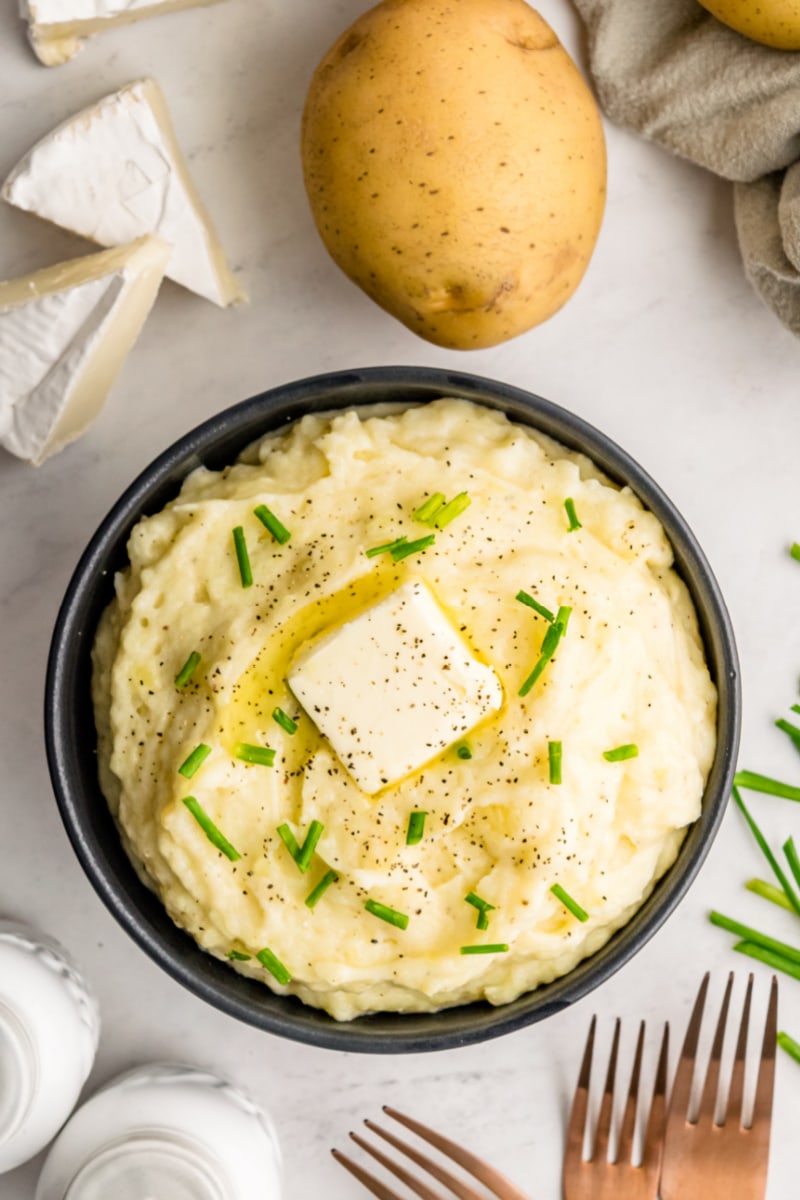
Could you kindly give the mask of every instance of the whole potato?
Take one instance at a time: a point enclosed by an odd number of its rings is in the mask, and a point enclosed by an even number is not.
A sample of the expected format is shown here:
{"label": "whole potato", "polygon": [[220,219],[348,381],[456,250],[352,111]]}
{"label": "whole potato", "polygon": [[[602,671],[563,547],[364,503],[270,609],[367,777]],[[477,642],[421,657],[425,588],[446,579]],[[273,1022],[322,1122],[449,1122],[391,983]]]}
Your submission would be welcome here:
{"label": "whole potato", "polygon": [[701,5],[723,23],[754,41],[776,48],[788,50],[800,50],[800,0],[758,0],[758,4],[750,0],[700,0]]}
{"label": "whole potato", "polygon": [[336,41],[315,72],[305,104],[302,138],[304,176],[314,218],[327,249],[344,272],[381,306],[423,337],[444,347],[467,349],[491,346],[549,319],[572,294],[586,270],[600,228],[605,198],[606,167],[604,137],[598,109],[581,75],[546,22],[522,0],[385,0],[360,18]]}

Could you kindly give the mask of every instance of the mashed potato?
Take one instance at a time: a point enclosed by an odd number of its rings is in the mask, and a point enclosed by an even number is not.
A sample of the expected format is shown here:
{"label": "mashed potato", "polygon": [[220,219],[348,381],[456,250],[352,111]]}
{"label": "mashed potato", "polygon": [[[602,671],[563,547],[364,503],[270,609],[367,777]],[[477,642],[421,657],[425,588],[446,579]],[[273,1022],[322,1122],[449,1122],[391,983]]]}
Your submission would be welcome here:
{"label": "mashed potato", "polygon": [[[672,552],[660,524],[629,491],[610,485],[587,460],[466,400],[442,400],[409,409],[311,416],[264,440],[224,472],[196,469],[165,511],[140,521],[129,538],[130,567],[116,578],[117,596],[103,618],[94,649],[94,683],[102,784],[133,862],[180,926],[233,968],[345,1020],[369,1011],[428,1011],[481,998],[500,1005],[569,971],[631,917],[675,858],[686,828],[697,816],[715,745],[715,698],[687,589],[671,568]],[[371,796],[363,792],[285,682],[293,664],[319,639],[414,580],[425,584],[476,661],[492,668],[502,687],[502,705],[418,769]],[[421,524],[413,515],[428,496],[465,493],[470,504],[443,528]],[[566,626],[532,688],[519,695],[546,645],[553,649],[553,620],[516,598],[521,590]],[[395,561],[390,550],[368,556],[367,549],[434,533],[434,542]],[[242,528],[254,582],[244,587],[231,531]],[[253,513],[264,504],[292,536],[277,541]],[[551,782],[549,743],[561,743],[561,783]],[[406,842],[412,812],[426,813],[421,841]],[[248,761],[243,746],[274,749],[274,764]],[[580,908],[582,920],[552,891],[555,884]],[[568,518],[565,500],[572,499],[580,527]]]}

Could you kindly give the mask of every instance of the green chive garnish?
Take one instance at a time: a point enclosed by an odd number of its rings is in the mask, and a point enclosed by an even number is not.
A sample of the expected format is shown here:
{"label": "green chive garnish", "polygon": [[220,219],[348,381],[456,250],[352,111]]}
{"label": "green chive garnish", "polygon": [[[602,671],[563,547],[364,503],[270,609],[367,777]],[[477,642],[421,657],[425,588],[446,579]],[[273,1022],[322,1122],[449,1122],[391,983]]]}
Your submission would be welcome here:
{"label": "green chive garnish", "polygon": [[732,791],[733,798],[743,815],[757,843],[762,851],[787,898],[795,912],[800,916],[800,900],[791,885],[770,848],[763,834],[745,805],[737,786],[734,784]]}
{"label": "green chive garnish", "polygon": [[296,862],[300,853],[300,846],[296,839],[294,834],[288,825],[284,823],[277,827],[277,832],[292,857]]}
{"label": "green chive garnish", "polygon": [[371,558],[381,554],[395,550],[408,541],[407,536],[402,536],[392,541],[375,546],[370,548],[365,551],[367,557]]}
{"label": "green chive garnish", "polygon": [[232,949],[227,956],[228,959],[234,961],[251,961],[252,956]]}
{"label": "green chive garnish", "polygon": [[174,679],[175,686],[182,689],[189,683],[194,673],[201,661],[201,654],[197,651],[193,651],[183,666]]}
{"label": "green chive garnish", "polygon": [[194,749],[181,765],[178,769],[178,773],[187,779],[191,779],[197,772],[211,752],[211,747],[201,743]]}
{"label": "green chive garnish", "polygon": [[800,704],[793,704],[791,707],[791,711],[800,714]]}
{"label": "green chive garnish", "polygon": [[409,815],[406,838],[406,845],[416,845],[422,840],[424,832],[425,821],[427,813],[421,810],[414,810]]}
{"label": "green chive garnish", "polygon": [[562,784],[562,741],[548,741],[549,779],[551,784]]}
{"label": "green chive garnish", "polygon": [[569,523],[568,527],[568,531],[574,531],[583,527],[577,516],[574,500],[568,497],[564,502],[564,506],[566,511]]}
{"label": "green chive garnish", "polygon": [[561,626],[562,630],[561,636],[565,636],[566,634],[572,610],[572,606],[560,606],[557,612],[555,620],[555,624]]}
{"label": "green chive garnish", "polygon": [[783,850],[790,868],[796,884],[800,889],[800,860],[792,836],[783,844]]}
{"label": "green chive garnish", "polygon": [[242,587],[245,588],[252,586],[253,580],[251,566],[243,526],[236,526],[233,531],[233,536],[236,555],[238,563]]}
{"label": "green chive garnish", "polygon": [[496,910],[496,907],[483,899],[473,892],[469,892],[465,898],[466,902],[478,910],[478,914],[476,926],[479,930],[488,930],[489,922],[488,912]]}
{"label": "green chive garnish", "polygon": [[246,743],[237,743],[234,748],[234,757],[247,763],[271,767],[274,763],[276,751],[272,748]]}
{"label": "green chive garnish", "polygon": [[261,963],[273,976],[279,984],[286,985],[291,981],[292,977],[289,971],[271,950],[265,948],[257,953],[256,957]]}
{"label": "green chive garnish", "polygon": [[737,772],[734,778],[734,784],[738,787],[800,802],[800,788],[791,786],[759,774],[743,770]]}
{"label": "green chive garnish", "polygon": [[791,912],[794,912],[793,906],[782,889],[766,881],[758,879],[751,879],[744,884],[745,888],[751,892],[758,895],[774,904],[782,907]]}
{"label": "green chive garnish", "polygon": [[774,722],[777,727],[788,735],[796,747],[800,750],[800,728],[797,726],[783,719],[779,719]]}
{"label": "green chive garnish", "polygon": [[431,534],[422,537],[411,542],[404,540],[400,543],[388,548],[394,563],[398,562],[412,554],[423,551],[435,543],[435,535]]}
{"label": "green chive garnish", "polygon": [[639,750],[637,744],[626,744],[603,752],[603,756],[607,761],[612,762],[624,761],[638,757]]}
{"label": "green chive garnish", "polygon": [[210,842],[232,862],[238,861],[242,856],[225,837],[204,810],[195,797],[190,796],[183,798],[183,803],[197,822]]}
{"label": "green chive garnish", "polygon": [[338,882],[339,877],[335,870],[330,869],[326,873],[307,896],[304,903],[308,908],[313,909],[327,889],[334,883]]}
{"label": "green chive garnish", "polygon": [[535,598],[525,591],[521,589],[516,595],[516,600],[532,609],[541,616],[551,623],[555,620],[554,614],[547,608],[538,602]]}
{"label": "green chive garnish", "polygon": [[254,514],[280,545],[286,544],[290,539],[291,534],[272,511],[266,505],[262,504],[253,509]]}
{"label": "green chive garnish", "polygon": [[551,893],[580,921],[583,922],[588,921],[589,915],[559,884],[553,884],[550,889]]}
{"label": "green chive garnish", "polygon": [[486,944],[462,946],[459,951],[463,955],[492,954],[508,952],[509,948],[508,944],[499,943],[494,944]]}
{"label": "green chive garnish", "polygon": [[461,743],[456,749],[456,753],[458,758],[465,761],[472,759],[473,755],[470,746],[466,743]]}
{"label": "green chive garnish", "polygon": [[443,529],[447,526],[471,504],[471,500],[467,492],[461,492],[437,511],[432,522],[435,527],[439,529]]}
{"label": "green chive garnish", "polygon": [[400,929],[405,930],[409,922],[409,917],[379,902],[369,899],[365,903],[365,907],[368,912],[386,922]]}
{"label": "green chive garnish", "polygon": [[777,1044],[788,1054],[798,1062],[800,1062],[800,1044],[787,1033],[782,1031],[777,1033]]}
{"label": "green chive garnish", "polygon": [[301,872],[307,872],[318,843],[324,830],[324,826],[319,820],[312,820],[308,832],[296,858],[297,865]]}
{"label": "green chive garnish", "polygon": [[280,707],[276,707],[272,713],[272,719],[290,735],[295,733],[297,729],[297,723],[284,712]]}
{"label": "green chive garnish", "polygon": [[443,493],[437,492],[432,495],[412,513],[414,520],[424,524],[431,524],[435,516],[445,504],[446,497]]}
{"label": "green chive garnish", "polygon": [[733,950],[746,955],[764,963],[773,969],[781,971],[796,979],[800,979],[800,964],[793,961],[750,941],[745,940],[734,943]]}
{"label": "green chive garnish", "polygon": [[542,673],[553,656],[564,631],[564,625],[557,620],[549,626],[543,640],[539,657],[532,671],[519,689],[519,695],[524,696],[528,694]]}
{"label": "green chive garnish", "polygon": [[794,542],[790,549],[790,553],[791,557],[797,561],[800,561],[800,543]]}
{"label": "green chive garnish", "polygon": [[718,912],[713,911],[708,915],[712,924],[734,934],[743,940],[770,951],[799,965],[800,967],[800,950],[775,939]]}

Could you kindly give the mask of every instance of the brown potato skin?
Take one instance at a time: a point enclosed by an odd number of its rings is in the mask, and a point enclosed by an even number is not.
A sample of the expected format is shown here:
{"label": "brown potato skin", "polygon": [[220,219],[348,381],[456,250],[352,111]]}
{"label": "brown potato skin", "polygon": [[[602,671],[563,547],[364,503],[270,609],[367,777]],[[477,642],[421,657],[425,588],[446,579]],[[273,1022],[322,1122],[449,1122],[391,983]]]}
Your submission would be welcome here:
{"label": "brown potato skin", "polygon": [[358,19],[333,45],[316,70],[307,95],[302,128],[303,171],[313,216],[328,251],[343,271],[376,302],[425,339],[447,348],[476,349],[500,343],[548,319],[570,298],[585,271],[598,236],[605,202],[606,164],[604,136],[598,108],[584,80],[546,22],[522,0],[385,0]]}

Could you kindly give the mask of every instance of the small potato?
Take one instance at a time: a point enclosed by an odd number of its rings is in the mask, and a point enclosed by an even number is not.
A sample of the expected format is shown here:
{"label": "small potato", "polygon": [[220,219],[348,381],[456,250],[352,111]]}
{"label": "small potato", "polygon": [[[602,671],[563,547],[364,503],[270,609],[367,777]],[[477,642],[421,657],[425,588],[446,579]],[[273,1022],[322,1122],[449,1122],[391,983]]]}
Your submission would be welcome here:
{"label": "small potato", "polygon": [[779,49],[790,50],[800,49],[800,0],[759,0],[758,4],[751,0],[699,0],[703,7],[719,20],[733,29],[756,42]]}
{"label": "small potato", "polygon": [[601,119],[588,86],[548,25],[524,0],[384,0],[354,23],[329,50],[312,79],[303,117],[302,150],[305,180],[313,215],[327,249],[344,272],[380,305],[421,336],[441,346],[460,349],[484,348],[512,337],[551,317],[572,295],[586,269],[598,235],[605,202],[606,160]]}

